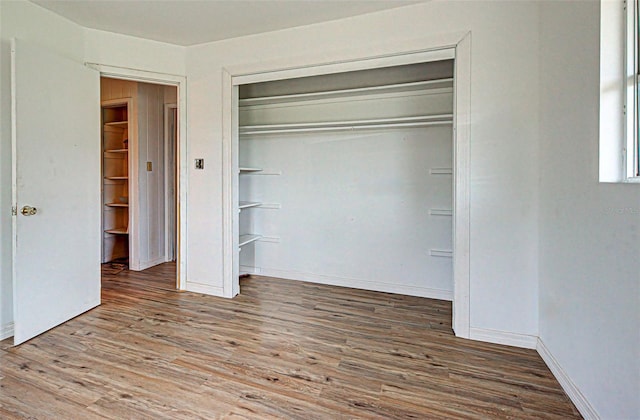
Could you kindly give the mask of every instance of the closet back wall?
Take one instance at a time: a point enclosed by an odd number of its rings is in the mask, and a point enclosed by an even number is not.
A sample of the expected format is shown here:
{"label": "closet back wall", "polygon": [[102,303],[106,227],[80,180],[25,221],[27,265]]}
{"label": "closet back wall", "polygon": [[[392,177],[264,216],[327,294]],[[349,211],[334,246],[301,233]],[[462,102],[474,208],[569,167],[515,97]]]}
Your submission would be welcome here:
{"label": "closet back wall", "polygon": [[[451,219],[452,197],[452,124],[439,122],[433,125],[401,127],[383,124],[378,128],[327,130],[323,125],[318,131],[286,130],[268,134],[260,132],[251,134],[252,128],[274,124],[325,123],[339,121],[373,121],[412,118],[425,115],[450,115],[453,107],[451,80],[426,87],[368,91],[290,100],[276,98],[275,103],[247,100],[245,96],[287,95],[334,89],[357,88],[423,81],[428,67],[417,65],[386,69],[312,78],[241,86],[241,92],[239,161],[241,167],[258,167],[263,171],[243,173],[239,178],[240,201],[261,202],[261,206],[242,210],[240,214],[240,234],[258,233],[264,236],[256,242],[243,247],[240,253],[240,271],[283,278],[452,300],[452,230]],[[452,77],[452,62],[430,63],[433,68],[428,74],[430,79]]]}

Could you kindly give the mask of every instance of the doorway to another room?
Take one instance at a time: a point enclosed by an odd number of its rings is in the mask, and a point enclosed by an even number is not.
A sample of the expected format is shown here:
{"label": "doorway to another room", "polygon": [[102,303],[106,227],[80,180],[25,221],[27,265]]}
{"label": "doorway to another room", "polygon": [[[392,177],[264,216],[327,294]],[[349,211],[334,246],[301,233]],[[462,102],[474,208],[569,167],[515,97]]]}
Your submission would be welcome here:
{"label": "doorway to another room", "polygon": [[177,289],[177,199],[178,87],[114,78],[100,77],[102,132],[102,253],[101,257],[103,284],[116,276],[134,274],[138,271],[150,269],[157,271],[165,287]]}

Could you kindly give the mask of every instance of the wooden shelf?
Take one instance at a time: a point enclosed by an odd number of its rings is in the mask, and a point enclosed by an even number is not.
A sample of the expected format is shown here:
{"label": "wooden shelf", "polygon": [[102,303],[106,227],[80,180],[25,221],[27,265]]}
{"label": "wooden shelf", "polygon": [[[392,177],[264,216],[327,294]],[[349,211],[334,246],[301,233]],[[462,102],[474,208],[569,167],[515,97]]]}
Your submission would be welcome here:
{"label": "wooden shelf", "polygon": [[126,120],[124,121],[120,121],[108,122],[103,125],[107,126],[116,127],[121,127],[123,128],[127,126],[128,125],[128,121]]}
{"label": "wooden shelf", "polygon": [[128,229],[123,227],[124,228],[119,228],[109,229],[105,230],[105,233],[120,235],[128,235]]}
{"label": "wooden shelf", "polygon": [[262,237],[261,235],[251,234],[247,234],[245,235],[240,235],[239,240],[239,247],[241,247],[250,243],[254,242],[258,240]]}
{"label": "wooden shelf", "polygon": [[257,172],[262,171],[262,169],[261,168],[249,167],[240,167],[239,169],[240,173]]}
{"label": "wooden shelf", "polygon": [[259,202],[255,202],[241,201],[239,203],[239,209],[243,209],[260,206],[263,203]]}
{"label": "wooden shelf", "polygon": [[103,231],[102,246],[102,261],[105,262],[130,256],[128,244],[131,238],[129,231],[131,216],[130,209],[135,208],[135,202],[129,203],[129,198],[133,197],[129,180],[131,164],[128,144],[136,144],[137,134],[134,129],[134,120],[130,119],[136,115],[131,108],[132,98],[120,98],[102,101],[101,105],[102,127],[102,182],[103,188],[102,227]]}

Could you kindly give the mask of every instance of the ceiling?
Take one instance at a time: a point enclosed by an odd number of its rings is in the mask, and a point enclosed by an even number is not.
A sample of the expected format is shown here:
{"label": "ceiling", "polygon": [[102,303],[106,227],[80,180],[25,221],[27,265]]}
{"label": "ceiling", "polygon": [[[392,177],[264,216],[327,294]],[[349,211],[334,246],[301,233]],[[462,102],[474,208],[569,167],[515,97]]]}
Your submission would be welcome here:
{"label": "ceiling", "polygon": [[32,2],[85,27],[119,33],[179,45],[186,46],[333,20],[418,3],[426,0],[31,0]]}

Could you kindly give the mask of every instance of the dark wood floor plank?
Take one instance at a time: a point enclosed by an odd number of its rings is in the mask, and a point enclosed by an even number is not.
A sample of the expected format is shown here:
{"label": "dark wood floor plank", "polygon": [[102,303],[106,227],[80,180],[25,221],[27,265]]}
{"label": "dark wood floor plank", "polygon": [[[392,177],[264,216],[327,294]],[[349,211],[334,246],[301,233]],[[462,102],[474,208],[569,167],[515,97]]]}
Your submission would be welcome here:
{"label": "dark wood floor plank", "polygon": [[0,343],[0,418],[33,418],[276,419],[331,419],[520,418],[580,418],[579,414],[535,351],[455,338],[451,330],[451,302],[254,276],[241,281],[241,295],[231,300],[175,290],[175,264],[166,263],[138,273],[104,265],[103,271],[102,305],[16,348],[7,341]]}

